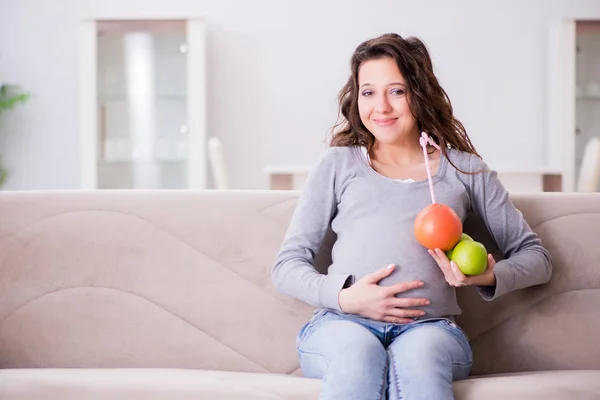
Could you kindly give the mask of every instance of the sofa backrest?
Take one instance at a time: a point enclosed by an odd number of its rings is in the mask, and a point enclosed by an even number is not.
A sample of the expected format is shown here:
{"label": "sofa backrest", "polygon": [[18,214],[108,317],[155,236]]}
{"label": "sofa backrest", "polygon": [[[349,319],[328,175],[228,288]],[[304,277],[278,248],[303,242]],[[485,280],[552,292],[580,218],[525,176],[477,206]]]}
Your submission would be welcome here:
{"label": "sofa backrest", "polygon": [[[64,191],[56,192],[0,192],[0,368],[39,367],[163,367],[287,373],[299,372],[295,347],[296,334],[312,313],[312,307],[275,292],[268,275],[297,201],[298,192],[270,191]],[[512,196],[555,259],[554,277],[549,284],[511,293],[486,304],[472,288],[459,290],[459,300],[464,312],[458,322],[472,340],[475,356],[474,374],[545,369],[600,368],[600,347],[594,343],[600,332],[600,197],[592,194],[578,195],[557,194]],[[326,271],[331,243],[336,238],[330,233],[318,257],[318,268]],[[469,222],[465,229],[485,242],[485,233],[480,224]]]}
{"label": "sofa backrest", "polygon": [[[511,196],[515,205],[522,213],[533,230],[541,237],[543,245],[548,249],[553,260],[553,275],[549,283],[512,292],[490,302],[483,301],[475,288],[464,288],[458,291],[458,300],[464,314],[457,321],[470,338],[474,354],[473,374],[480,375],[496,373],[530,371],[535,370],[600,369],[600,347],[594,339],[600,337],[600,193],[591,194],[573,193],[541,193],[516,195]],[[487,231],[479,219],[473,217],[465,224],[465,230],[483,241],[487,248],[492,250],[496,259],[502,258]]]}

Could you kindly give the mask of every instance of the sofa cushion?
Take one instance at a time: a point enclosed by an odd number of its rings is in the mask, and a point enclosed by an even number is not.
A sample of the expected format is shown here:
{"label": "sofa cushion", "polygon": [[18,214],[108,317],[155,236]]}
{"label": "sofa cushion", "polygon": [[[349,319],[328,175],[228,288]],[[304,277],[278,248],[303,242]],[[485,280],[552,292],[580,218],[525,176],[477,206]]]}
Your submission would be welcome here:
{"label": "sofa cushion", "polygon": [[[139,399],[152,400],[175,399],[264,400],[302,400],[317,399],[321,381],[282,374],[246,373],[215,371],[171,369],[8,369],[0,371],[0,398],[7,400],[40,399],[81,400],[111,399],[120,400]],[[600,398],[600,371],[555,371],[498,375],[471,378],[454,384],[457,400],[469,400],[482,399],[491,400],[510,399],[514,400],[537,399],[553,400],[572,399],[584,400]]]}
{"label": "sofa cushion", "polygon": [[504,400],[508,399],[515,400],[564,400],[568,399],[589,400],[600,398],[600,370],[567,370],[561,371],[528,372],[508,374],[498,374],[479,377],[474,377],[455,383],[454,387],[457,400],[476,400],[480,399],[491,400]]}
{"label": "sofa cushion", "polygon": [[60,369],[44,368],[42,369],[14,369],[0,370],[0,398],[6,400],[34,400],[38,399],[51,400],[103,400],[107,399],[122,400],[142,399],[147,400],[193,400],[231,400],[235,399],[254,400],[294,400],[317,399],[321,381],[285,374],[251,373],[177,369],[146,369],[142,368],[122,369]]}

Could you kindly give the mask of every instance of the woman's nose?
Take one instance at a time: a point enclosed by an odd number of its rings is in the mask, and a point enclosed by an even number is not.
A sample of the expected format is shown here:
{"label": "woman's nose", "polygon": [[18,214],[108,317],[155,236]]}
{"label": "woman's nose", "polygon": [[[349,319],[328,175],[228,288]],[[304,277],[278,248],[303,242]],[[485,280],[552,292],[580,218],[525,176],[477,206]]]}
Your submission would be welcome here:
{"label": "woman's nose", "polygon": [[388,112],[391,111],[391,105],[386,95],[382,95],[378,97],[376,105],[376,111],[382,113]]}

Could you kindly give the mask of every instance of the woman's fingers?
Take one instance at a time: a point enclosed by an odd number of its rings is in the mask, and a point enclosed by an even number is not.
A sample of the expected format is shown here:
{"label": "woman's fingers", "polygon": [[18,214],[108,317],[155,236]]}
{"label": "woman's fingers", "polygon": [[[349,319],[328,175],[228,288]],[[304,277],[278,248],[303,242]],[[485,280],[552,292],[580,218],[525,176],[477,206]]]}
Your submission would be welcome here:
{"label": "woman's fingers", "polygon": [[369,274],[365,275],[360,281],[363,281],[364,283],[377,284],[379,281],[388,276],[392,273],[395,267],[394,263],[389,265],[379,270]]}
{"label": "woman's fingers", "polygon": [[430,301],[425,298],[394,298],[390,300],[390,306],[392,307],[399,308],[397,307],[403,308],[416,307],[429,305]]}
{"label": "woman's fingers", "polygon": [[444,275],[446,281],[452,286],[456,286],[456,280],[455,275],[452,270],[450,263],[445,253],[443,253],[439,248],[434,250],[428,250],[429,253],[434,259],[442,271]]}
{"label": "woman's fingers", "polygon": [[455,262],[451,261],[453,262],[450,262],[450,265],[456,284],[455,286],[463,286],[467,284],[467,277],[464,275]]}
{"label": "woman's fingers", "polygon": [[386,317],[410,318],[420,317],[425,315],[425,312],[421,310],[406,309],[400,308],[390,308],[386,310]]}
{"label": "woman's fingers", "polygon": [[390,317],[386,317],[382,320],[385,322],[400,324],[402,324],[414,322],[414,319],[410,318],[406,318]]}
{"label": "woman's fingers", "polygon": [[414,289],[422,287],[425,284],[421,281],[406,281],[408,282],[404,282],[392,285],[386,288],[384,289],[386,289],[388,293],[387,294],[391,296],[395,295],[396,293],[400,293],[408,291]]}

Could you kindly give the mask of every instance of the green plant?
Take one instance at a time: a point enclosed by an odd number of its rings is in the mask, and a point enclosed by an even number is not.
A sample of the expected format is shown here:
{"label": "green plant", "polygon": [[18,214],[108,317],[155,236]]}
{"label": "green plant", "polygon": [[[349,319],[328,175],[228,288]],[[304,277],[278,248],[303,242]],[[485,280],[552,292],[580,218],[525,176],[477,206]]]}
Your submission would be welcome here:
{"label": "green plant", "polygon": [[29,94],[20,91],[19,87],[15,85],[8,85],[4,84],[0,86],[0,116],[6,111],[11,109],[18,104],[25,102],[29,98]]}
{"label": "green plant", "polygon": [[[0,87],[0,116],[17,105],[25,102],[29,98],[29,94],[22,92],[18,86],[14,85],[2,84]],[[0,160],[0,189],[5,182],[8,175],[7,169],[2,166],[1,157]]]}

